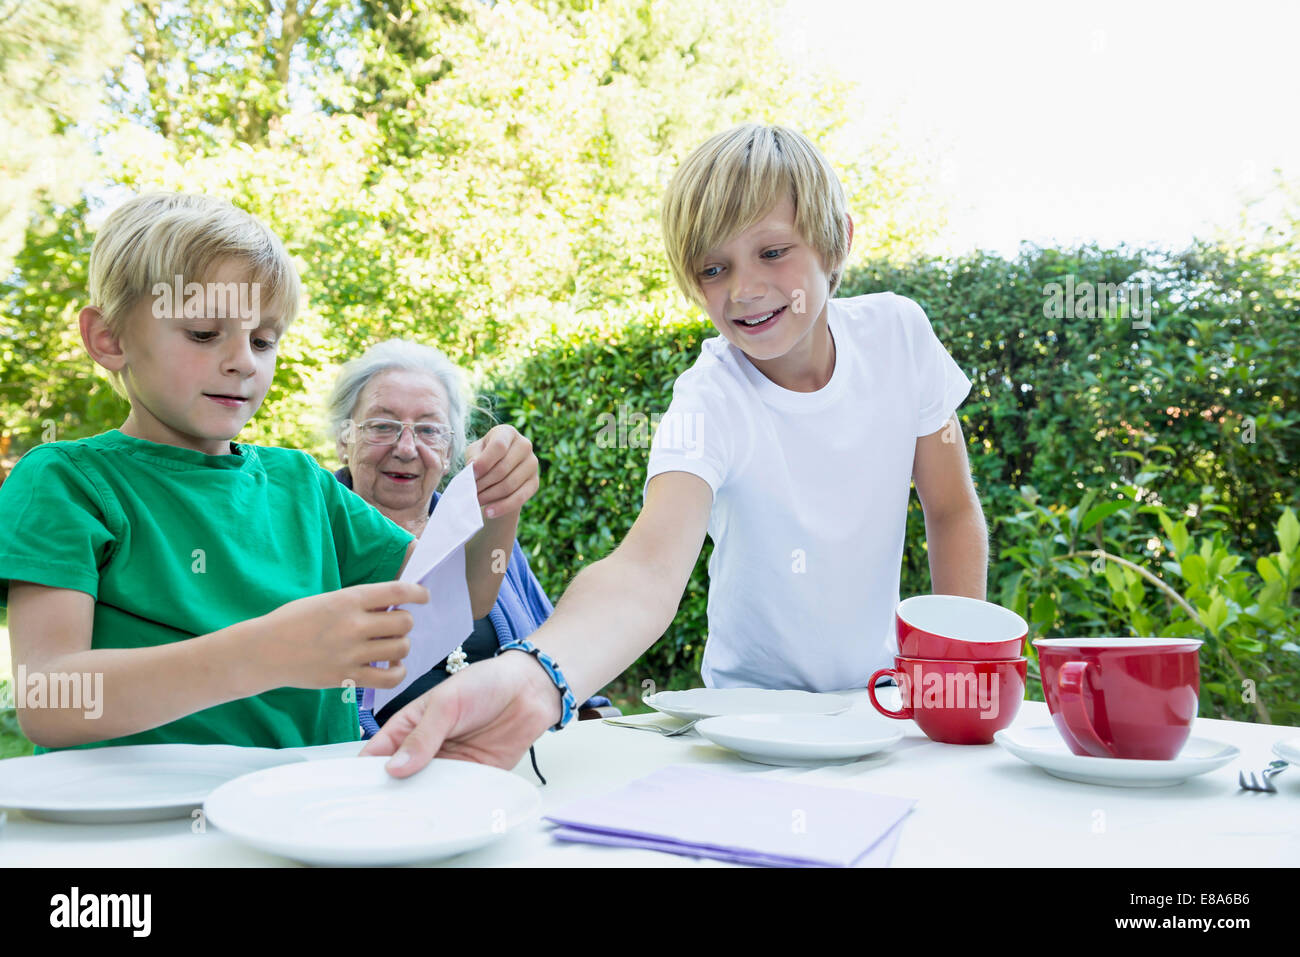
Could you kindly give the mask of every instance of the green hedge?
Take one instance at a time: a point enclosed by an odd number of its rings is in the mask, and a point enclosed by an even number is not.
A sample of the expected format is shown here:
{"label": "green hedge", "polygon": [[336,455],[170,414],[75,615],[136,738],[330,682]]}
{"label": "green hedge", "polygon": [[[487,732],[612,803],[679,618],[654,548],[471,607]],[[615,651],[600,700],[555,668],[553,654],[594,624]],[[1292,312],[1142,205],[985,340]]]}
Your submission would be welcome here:
{"label": "green hedge", "polygon": [[[666,411],[675,379],[696,360],[702,340],[714,333],[708,320],[671,321],[656,313],[625,324],[597,324],[552,335],[522,355],[482,391],[482,397],[499,420],[511,423],[532,440],[541,466],[541,490],[524,510],[519,537],[534,570],[549,595],[556,601],[576,571],[608,554],[627,533],[640,508],[649,448],[649,416]],[[645,657],[626,672],[625,680],[638,684],[647,677],[660,688],[697,684],[706,623],[707,562],[712,545],[706,543],[672,627]]]}
{"label": "green hedge", "polygon": [[[1028,493],[1050,513],[1061,514],[1084,499],[1110,513],[1127,505],[1160,507],[1179,520],[1190,507],[1200,511],[1190,522],[1253,559],[1270,553],[1283,506],[1297,503],[1295,468],[1300,410],[1291,363],[1300,350],[1294,277],[1204,246],[1179,256],[1088,248],[1070,251],[1027,248],[1014,261],[987,255],[900,267],[876,264],[849,273],[840,295],[891,290],[918,300],[931,318],[937,333],[975,385],[959,413],[993,541],[989,596],[1009,603],[1024,598],[1024,561],[1014,553],[1035,532],[1021,515]],[[525,510],[519,536],[545,589],[557,599],[577,570],[608,553],[626,533],[639,510],[647,455],[640,419],[667,409],[674,379],[696,359],[702,339],[715,333],[707,320],[656,316],[554,332],[491,376],[483,390],[500,420],[512,423],[532,439],[543,468],[541,490]],[[706,630],[707,544],[675,620],[665,636],[622,677],[634,689],[647,677],[660,688],[695,685]],[[1046,286],[1071,276],[1075,284],[1145,282],[1151,298],[1149,328],[1134,328],[1135,318],[1117,306],[1092,316],[1048,318]],[[1035,634],[1130,633],[1101,576],[1092,603],[1038,603]],[[922,516],[913,496],[901,583],[903,595],[929,591]],[[1148,517],[1150,528],[1130,529],[1123,558],[1151,563],[1140,544],[1162,528]],[[1227,664],[1209,660],[1206,675],[1230,699]],[[629,441],[608,445],[611,422]],[[1100,537],[1106,524],[1098,520],[1088,528]]]}
{"label": "green hedge", "polygon": [[[1014,507],[1019,486],[1030,484],[1054,502],[1077,498],[1077,489],[1135,484],[1166,503],[1186,507],[1211,487],[1228,510],[1226,526],[1242,545],[1255,552],[1268,546],[1281,506],[1296,500],[1295,468],[1300,456],[1300,382],[1291,366],[1300,349],[1300,291],[1295,274],[1275,267],[1266,257],[1244,258],[1206,246],[1176,256],[1089,248],[1075,251],[1027,249],[1013,262],[988,255],[902,268],[877,265],[849,275],[842,294],[851,295],[889,289],[917,300],[930,315],[937,333],[976,386],[960,412],[970,445],[973,472],[995,517]],[[1147,328],[1134,329],[1134,319],[1117,309],[1097,318],[1047,319],[1045,287],[1073,275],[1077,283],[1148,283],[1153,301]],[[1170,467],[1159,475],[1142,475],[1142,463],[1154,454],[1166,455]]]}

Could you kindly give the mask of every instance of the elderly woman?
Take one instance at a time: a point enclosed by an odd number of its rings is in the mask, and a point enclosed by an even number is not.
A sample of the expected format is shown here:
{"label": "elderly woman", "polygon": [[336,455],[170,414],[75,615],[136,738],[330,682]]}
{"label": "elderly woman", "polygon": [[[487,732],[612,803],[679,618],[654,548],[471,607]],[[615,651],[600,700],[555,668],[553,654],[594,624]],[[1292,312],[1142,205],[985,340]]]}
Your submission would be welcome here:
{"label": "elderly woman", "polygon": [[375,716],[361,709],[362,728],[367,737],[406,704],[469,663],[493,656],[502,642],[531,634],[552,613],[552,605],[533,574],[515,537],[520,508],[538,489],[538,464],[529,442],[510,425],[498,425],[467,449],[465,441],[466,396],[461,373],[439,350],[412,342],[389,339],[344,366],[328,401],[328,417],[343,467],[335,476],[385,515],[417,536],[422,532],[439,499],[436,488],[464,457],[474,470],[485,527],[466,544],[467,579],[475,621],[472,634],[443,662],[417,679]]}

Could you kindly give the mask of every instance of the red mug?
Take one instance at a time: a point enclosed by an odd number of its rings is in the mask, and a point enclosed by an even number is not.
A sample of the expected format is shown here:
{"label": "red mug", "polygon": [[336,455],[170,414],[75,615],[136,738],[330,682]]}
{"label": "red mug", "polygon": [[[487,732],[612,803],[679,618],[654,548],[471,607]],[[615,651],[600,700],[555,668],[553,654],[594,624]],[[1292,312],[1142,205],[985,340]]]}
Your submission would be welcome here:
{"label": "red mug", "polygon": [[1195,639],[1124,638],[1083,638],[1075,639],[1036,639],[1044,695],[1057,730],[1075,755],[1104,758],[1170,760],[1177,756],[1188,739],[1199,701],[1199,648],[1203,642]]}
{"label": "red mug", "polygon": [[909,598],[898,604],[895,616],[899,655],[911,658],[937,660],[1012,660],[1023,654],[1023,644],[1028,632],[1028,625],[1021,616],[996,604],[967,597],[946,595],[923,595]]}
{"label": "red mug", "polygon": [[[931,660],[900,656],[895,657],[895,669],[879,669],[869,679],[867,689],[871,702],[880,713],[895,719],[912,719],[928,737],[935,741],[954,744],[988,744],[993,742],[995,733],[1012,723],[1024,698],[1028,662],[1024,657],[998,661]],[[875,683],[882,676],[893,676],[899,687],[903,706],[897,711],[886,710],[876,698]]]}

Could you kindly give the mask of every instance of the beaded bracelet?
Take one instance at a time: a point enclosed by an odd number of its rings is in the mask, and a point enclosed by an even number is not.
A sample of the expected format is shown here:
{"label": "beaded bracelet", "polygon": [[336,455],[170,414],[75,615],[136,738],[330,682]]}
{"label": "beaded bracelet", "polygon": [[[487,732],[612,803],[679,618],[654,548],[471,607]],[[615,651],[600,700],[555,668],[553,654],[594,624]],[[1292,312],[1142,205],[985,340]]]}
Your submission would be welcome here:
{"label": "beaded bracelet", "polygon": [[511,639],[499,646],[497,654],[511,650],[518,650],[533,656],[543,668],[561,695],[562,714],[559,722],[550,728],[551,732],[561,730],[573,717],[577,709],[576,699],[568,685],[567,680],[553,658],[525,639]]}

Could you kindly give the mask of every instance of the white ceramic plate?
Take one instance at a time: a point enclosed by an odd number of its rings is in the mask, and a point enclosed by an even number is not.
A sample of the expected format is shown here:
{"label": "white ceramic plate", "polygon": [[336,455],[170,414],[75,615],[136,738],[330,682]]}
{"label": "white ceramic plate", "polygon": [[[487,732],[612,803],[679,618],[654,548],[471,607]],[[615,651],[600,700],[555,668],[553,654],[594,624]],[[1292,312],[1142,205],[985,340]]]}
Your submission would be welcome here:
{"label": "white ceramic plate", "polygon": [[770,715],[758,714],[716,717],[703,720],[694,728],[700,735],[752,762],[771,765],[800,767],[848,763],[882,751],[902,739],[902,730],[886,726],[868,716],[852,715]]}
{"label": "white ceramic plate", "polygon": [[1175,785],[1228,764],[1240,755],[1239,749],[1232,745],[1194,736],[1190,737],[1177,757],[1169,761],[1101,758],[1074,755],[1067,747],[1054,726],[1039,726],[1021,729],[1005,729],[995,733],[995,742],[1011,754],[1057,777],[1082,783],[1119,787],[1159,787]]}
{"label": "white ceramic plate", "polygon": [[53,821],[80,823],[122,823],[188,817],[217,786],[253,771],[306,760],[294,751],[221,745],[158,744],[61,751],[0,761],[0,807],[22,810],[30,816]]}
{"label": "white ceramic plate", "polygon": [[1273,751],[1281,758],[1293,764],[1300,765],[1300,737],[1279,740],[1273,747]]}
{"label": "white ceramic plate", "polygon": [[774,690],[735,688],[725,689],[699,688],[680,691],[666,691],[643,697],[643,702],[656,710],[687,721],[715,717],[744,714],[827,715],[838,714],[849,709],[852,702],[845,697],[794,690]]}
{"label": "white ceramic plate", "polygon": [[384,771],[385,757],[366,757],[309,762],[260,771],[223,785],[210,795],[204,806],[208,822],[251,847],[306,863],[330,866],[399,865],[444,858],[486,845],[537,813],[541,800],[535,786],[510,772],[472,762],[438,759],[410,778],[397,780]]}

